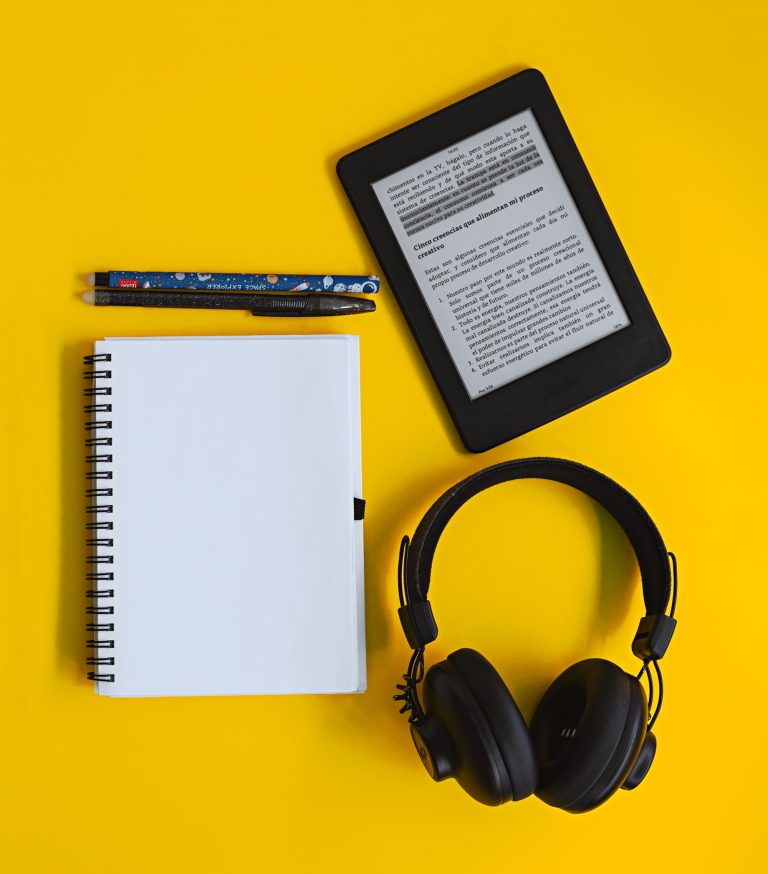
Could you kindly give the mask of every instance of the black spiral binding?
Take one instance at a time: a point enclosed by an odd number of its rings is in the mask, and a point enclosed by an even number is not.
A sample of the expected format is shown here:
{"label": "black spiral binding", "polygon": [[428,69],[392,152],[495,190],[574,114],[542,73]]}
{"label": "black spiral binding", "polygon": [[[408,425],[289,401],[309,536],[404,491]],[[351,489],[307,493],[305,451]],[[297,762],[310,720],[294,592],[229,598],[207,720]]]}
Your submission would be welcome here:
{"label": "black spiral binding", "polygon": [[[86,630],[95,634],[87,643],[87,647],[97,653],[86,658],[89,666],[115,666],[115,657],[101,652],[114,649],[114,639],[104,637],[103,633],[114,631],[115,625],[111,618],[114,614],[114,607],[110,602],[114,595],[114,589],[100,587],[104,583],[113,584],[114,574],[112,570],[105,570],[104,566],[113,564],[114,557],[103,550],[113,546],[113,522],[102,517],[113,513],[112,502],[101,500],[113,498],[113,487],[102,482],[112,480],[112,470],[103,467],[112,463],[112,437],[103,433],[112,429],[112,420],[102,416],[112,412],[112,387],[105,382],[111,379],[111,369],[101,369],[101,365],[111,362],[111,355],[107,353],[84,356],[84,378],[93,382],[84,389],[84,396],[95,399],[85,405],[84,412],[88,418],[85,424],[87,453],[86,460],[92,467],[86,475],[89,482],[98,481],[86,490],[87,510],[91,517],[86,526],[87,532],[97,532],[86,541],[91,552],[87,558],[88,567],[87,580],[95,586],[86,592],[92,603],[86,609],[86,614],[97,618],[86,624]],[[98,670],[88,671],[88,680],[102,682],[115,682],[115,674]]]}

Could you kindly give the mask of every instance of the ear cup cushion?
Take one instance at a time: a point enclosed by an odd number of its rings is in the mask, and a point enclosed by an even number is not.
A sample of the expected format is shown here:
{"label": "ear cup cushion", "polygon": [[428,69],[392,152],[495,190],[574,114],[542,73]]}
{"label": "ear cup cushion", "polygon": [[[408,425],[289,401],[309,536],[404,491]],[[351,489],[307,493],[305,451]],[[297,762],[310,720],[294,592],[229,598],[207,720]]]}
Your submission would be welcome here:
{"label": "ear cup cushion", "polygon": [[535,791],[538,777],[538,771],[534,750],[526,723],[505,683],[489,661],[473,649],[461,649],[448,656],[448,662],[462,678],[487,722],[507,771],[512,788],[512,800],[520,800],[529,796]]}
{"label": "ear cup cushion", "polygon": [[428,723],[433,721],[437,724],[431,727],[431,733],[444,735],[446,758],[454,766],[446,770],[446,775],[453,776],[467,793],[481,803],[494,806],[505,803],[513,797],[512,787],[505,764],[489,726],[473,694],[455,667],[445,659],[429,668],[424,679],[423,698]]}
{"label": "ear cup cushion", "polygon": [[539,768],[539,781],[536,793],[545,803],[573,812],[585,812],[604,802],[623,783],[639,753],[646,731],[648,714],[645,694],[638,680],[611,662],[601,659],[590,659],[575,664],[562,673],[547,690],[533,716],[530,732]]}

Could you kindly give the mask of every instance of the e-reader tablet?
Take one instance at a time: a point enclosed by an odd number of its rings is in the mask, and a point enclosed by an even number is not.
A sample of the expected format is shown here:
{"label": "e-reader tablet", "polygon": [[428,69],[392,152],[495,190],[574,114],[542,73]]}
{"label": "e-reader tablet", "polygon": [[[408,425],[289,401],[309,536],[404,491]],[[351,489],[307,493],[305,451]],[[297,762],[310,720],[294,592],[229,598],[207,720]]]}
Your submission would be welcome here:
{"label": "e-reader tablet", "polygon": [[667,363],[671,351],[542,73],[528,69],[341,158],[338,173],[467,449],[484,451],[561,416]]}

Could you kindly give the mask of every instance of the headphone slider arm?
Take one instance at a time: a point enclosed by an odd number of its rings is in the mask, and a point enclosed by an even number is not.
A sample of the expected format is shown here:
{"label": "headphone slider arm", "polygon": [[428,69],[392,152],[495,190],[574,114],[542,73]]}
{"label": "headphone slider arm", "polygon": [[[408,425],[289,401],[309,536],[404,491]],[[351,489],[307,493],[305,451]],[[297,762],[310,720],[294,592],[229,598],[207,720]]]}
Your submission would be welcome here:
{"label": "headphone slider arm", "polygon": [[666,652],[677,623],[676,619],[668,615],[645,615],[640,621],[637,632],[632,643],[632,651],[635,656],[644,661],[653,661],[661,659]]}
{"label": "headphone slider arm", "polygon": [[409,646],[414,650],[422,648],[436,639],[438,631],[429,600],[405,605],[398,609],[398,615]]}

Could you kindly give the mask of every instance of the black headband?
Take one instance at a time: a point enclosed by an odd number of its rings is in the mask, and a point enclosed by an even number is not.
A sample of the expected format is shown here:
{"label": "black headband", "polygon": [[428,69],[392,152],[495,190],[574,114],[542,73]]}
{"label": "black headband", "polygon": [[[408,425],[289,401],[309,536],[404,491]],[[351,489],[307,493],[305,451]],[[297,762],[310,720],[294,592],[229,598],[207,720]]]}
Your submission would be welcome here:
{"label": "black headband", "polygon": [[576,488],[591,497],[609,512],[626,534],[638,560],[641,576],[646,616],[655,618],[642,620],[632,649],[639,658],[646,658],[646,651],[659,659],[668,644],[674,625],[655,620],[663,618],[670,598],[671,580],[669,554],[658,530],[647,512],[633,496],[613,480],[593,469],[575,462],[554,458],[530,458],[500,463],[471,475],[449,489],[437,499],[419,524],[403,560],[402,572],[404,592],[404,604],[399,611],[406,637],[414,650],[437,638],[437,629],[427,598],[434,552],[442,532],[457,510],[476,494],[494,485],[516,479],[535,478],[559,482]]}

